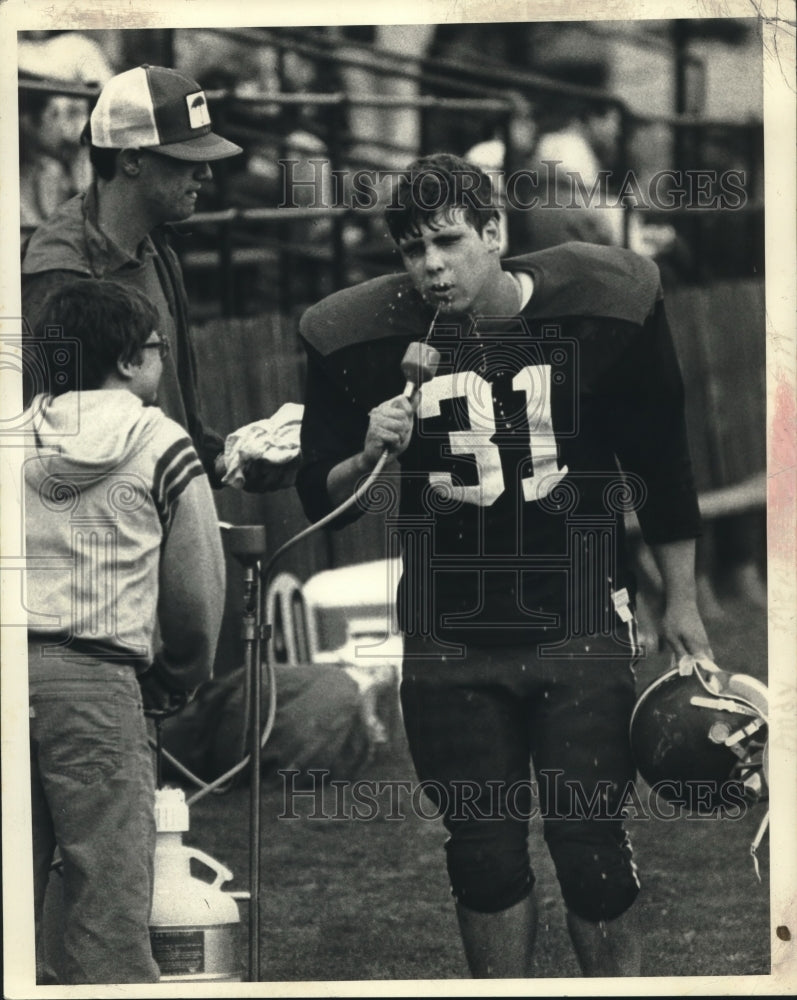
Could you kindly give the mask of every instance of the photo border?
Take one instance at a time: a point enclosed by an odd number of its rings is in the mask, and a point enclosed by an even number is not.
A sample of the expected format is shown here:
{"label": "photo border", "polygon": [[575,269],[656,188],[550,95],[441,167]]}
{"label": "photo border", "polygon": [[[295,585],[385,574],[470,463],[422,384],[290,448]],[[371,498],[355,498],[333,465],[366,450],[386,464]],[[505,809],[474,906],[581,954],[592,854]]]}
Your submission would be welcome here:
{"label": "photo border", "polygon": [[[501,0],[425,0],[392,4],[351,0],[332,17],[330,6],[317,0],[294,4],[242,1],[220,5],[206,0],[139,2],[135,10],[82,0],[63,6],[35,0],[24,4],[4,3],[0,9],[0,76],[6,99],[0,129],[3,164],[0,211],[4,234],[0,272],[0,339],[18,337],[20,314],[18,223],[18,158],[16,96],[16,31],[22,29],[64,29],[280,26],[336,23],[377,24],[503,21],[631,20],[680,17],[761,17],[764,35],[765,218],[766,240],[769,655],[771,795],[770,855],[774,862],[770,893],[772,968],[770,976],[722,977],[661,977],[632,980],[533,980],[533,991],[553,995],[586,996],[793,993],[797,984],[797,917],[795,764],[797,760],[795,677],[797,585],[797,468],[795,424],[795,336],[797,253],[795,246],[795,28],[783,16],[786,4],[750,0],[680,1],[676,4],[617,0],[610,3]],[[108,989],[35,987],[32,975],[32,878],[28,866],[18,863],[30,851],[30,814],[22,808],[29,793],[26,696],[27,676],[24,618],[19,589],[23,528],[19,501],[22,448],[13,445],[0,447],[2,483],[2,605],[1,652],[3,828],[4,995],[9,998],[108,995]],[[493,988],[483,981],[461,980],[394,982],[370,981],[362,983],[244,983],[208,986],[113,986],[112,996],[327,996],[528,995],[530,981],[501,981]],[[16,374],[1,370],[0,425],[21,411],[21,388]]]}

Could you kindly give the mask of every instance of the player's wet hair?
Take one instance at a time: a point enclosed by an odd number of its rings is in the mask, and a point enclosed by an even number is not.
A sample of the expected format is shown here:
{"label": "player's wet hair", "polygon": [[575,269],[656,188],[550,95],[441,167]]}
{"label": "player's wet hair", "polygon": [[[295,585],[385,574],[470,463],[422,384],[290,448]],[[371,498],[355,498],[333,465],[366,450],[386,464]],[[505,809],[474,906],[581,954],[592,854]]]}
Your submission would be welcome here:
{"label": "player's wet hair", "polygon": [[159,319],[156,307],[138,290],[109,280],[75,279],[57,288],[46,300],[40,323],[41,330],[58,328],[64,339],[78,342],[78,364],[64,367],[69,369],[62,382],[53,385],[52,394],[59,395],[71,390],[87,390],[100,388],[109,374],[116,371],[117,361],[141,363],[141,347],[158,327]]}
{"label": "player's wet hair", "polygon": [[440,215],[444,218],[452,208],[464,209],[466,221],[480,234],[488,220],[500,218],[494,203],[492,184],[488,175],[475,165],[454,154],[436,153],[417,159],[399,174],[390,202],[385,211],[386,224],[393,240],[397,243],[406,237],[419,235],[422,225],[434,227],[433,220]]}

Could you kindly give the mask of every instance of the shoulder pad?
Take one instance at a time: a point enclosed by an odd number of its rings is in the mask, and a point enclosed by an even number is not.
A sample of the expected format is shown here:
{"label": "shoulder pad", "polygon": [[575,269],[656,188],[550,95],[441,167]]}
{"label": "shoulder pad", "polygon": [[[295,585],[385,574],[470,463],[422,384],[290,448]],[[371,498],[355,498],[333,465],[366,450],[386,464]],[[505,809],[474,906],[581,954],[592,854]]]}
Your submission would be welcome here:
{"label": "shoulder pad", "polygon": [[620,247],[571,242],[520,257],[510,258],[504,262],[504,268],[529,271],[534,278],[536,286],[527,314],[542,317],[585,315],[601,318],[611,318],[641,323],[652,313],[662,293],[658,266],[650,259]]}
{"label": "shoulder pad", "polygon": [[375,278],[333,293],[306,310],[300,319],[299,334],[323,356],[349,346],[390,337],[406,337],[417,340],[425,333],[431,315],[406,274],[395,274]]}

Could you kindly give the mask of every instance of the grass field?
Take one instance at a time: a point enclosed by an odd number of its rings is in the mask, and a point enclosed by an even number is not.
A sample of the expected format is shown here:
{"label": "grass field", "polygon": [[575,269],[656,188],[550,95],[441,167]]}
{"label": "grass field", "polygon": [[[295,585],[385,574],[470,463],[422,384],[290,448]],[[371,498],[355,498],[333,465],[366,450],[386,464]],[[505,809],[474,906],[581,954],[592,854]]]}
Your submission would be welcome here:
{"label": "grass field", "polygon": [[[402,818],[391,819],[387,808],[370,820],[311,818],[315,803],[294,798],[290,819],[281,788],[264,783],[262,801],[261,981],[279,983],[364,980],[467,979],[441,852],[445,834],[439,819],[418,817],[410,808],[399,808]],[[766,809],[758,804],[737,821],[712,819],[638,820],[629,825],[643,888],[637,904],[644,932],[643,976],[743,976],[770,973],[768,838],[760,848],[761,882],[757,879],[748,849]],[[248,788],[241,787],[221,796],[207,796],[192,805],[189,840],[228,866],[236,876],[230,888],[248,889]],[[537,825],[533,821],[531,841],[541,918],[536,954],[536,976],[556,978],[579,975],[566,931],[558,886]],[[709,623],[716,658],[721,665],[766,679],[766,615],[729,601],[722,618]],[[392,742],[373,759],[361,779],[410,781],[413,775],[397,719],[392,719]],[[637,674],[640,688],[670,664],[665,654],[655,654],[642,661]],[[242,904],[241,957],[246,974],[246,904]],[[325,799],[325,811],[334,817],[334,800]]]}

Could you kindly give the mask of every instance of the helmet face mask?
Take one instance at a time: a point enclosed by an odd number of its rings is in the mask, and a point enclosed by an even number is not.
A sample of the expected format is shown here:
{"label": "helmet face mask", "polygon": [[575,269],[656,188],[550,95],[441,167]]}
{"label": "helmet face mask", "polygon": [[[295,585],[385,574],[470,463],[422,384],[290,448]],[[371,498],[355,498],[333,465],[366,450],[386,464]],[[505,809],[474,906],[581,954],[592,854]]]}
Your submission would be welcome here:
{"label": "helmet face mask", "polygon": [[630,724],[631,749],[640,775],[658,795],[671,802],[699,802],[701,808],[710,812],[745,800],[758,801],[766,795],[767,771],[768,700],[766,686],[748,675],[727,673],[708,661],[684,657],[680,664],[653,681],[637,700]]}

